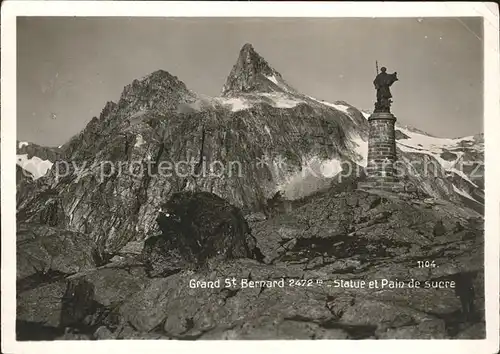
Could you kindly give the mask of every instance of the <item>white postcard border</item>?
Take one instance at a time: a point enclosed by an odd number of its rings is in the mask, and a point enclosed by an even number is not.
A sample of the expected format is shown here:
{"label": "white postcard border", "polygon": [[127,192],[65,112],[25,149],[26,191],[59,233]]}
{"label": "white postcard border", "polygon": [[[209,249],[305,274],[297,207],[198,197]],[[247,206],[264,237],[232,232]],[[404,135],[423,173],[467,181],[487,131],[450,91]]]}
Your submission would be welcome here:
{"label": "white postcard border", "polygon": [[[423,353],[493,353],[499,350],[499,274],[500,196],[498,184],[500,178],[497,154],[500,149],[500,111],[499,100],[500,94],[498,6],[494,3],[464,2],[221,2],[87,1],[5,1],[1,8],[1,117],[1,163],[2,249],[2,353],[105,353],[115,350],[125,353],[166,351],[174,354],[186,349],[207,352],[236,351],[243,353],[325,351],[331,352],[358,351],[373,353]],[[16,16],[103,16],[196,17],[457,17],[480,16],[484,18],[484,59],[485,175],[485,260],[486,316],[487,340],[394,340],[276,341],[174,341],[152,340],[76,341],[16,342],[15,337],[15,313],[16,305],[15,290],[16,278],[15,221],[16,88]]]}

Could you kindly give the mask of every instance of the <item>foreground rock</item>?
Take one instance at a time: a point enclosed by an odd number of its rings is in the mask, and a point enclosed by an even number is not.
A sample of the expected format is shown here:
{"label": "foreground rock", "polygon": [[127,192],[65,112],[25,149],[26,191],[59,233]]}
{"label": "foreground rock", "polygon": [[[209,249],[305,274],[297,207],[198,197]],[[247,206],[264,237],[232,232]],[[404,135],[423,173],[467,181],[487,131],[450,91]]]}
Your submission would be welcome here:
{"label": "foreground rock", "polygon": [[50,276],[50,274],[70,274],[94,268],[100,261],[98,247],[87,235],[75,232],[55,228],[45,225],[30,224],[17,224],[17,279],[29,283],[28,277],[39,277]]}
{"label": "foreground rock", "polygon": [[[308,268],[314,268],[317,263],[335,264],[336,260],[343,259],[358,260],[353,263],[353,267],[372,259],[391,259],[413,255],[416,261],[419,256],[433,258],[435,253],[441,252],[448,247],[459,247],[454,256],[467,253],[465,244],[482,240],[482,224],[476,221],[482,218],[475,212],[445,201],[433,200],[404,199],[390,194],[373,194],[358,191],[346,193],[322,193],[310,198],[303,203],[296,203],[293,211],[262,222],[252,222],[251,226],[265,257],[266,262],[273,263],[284,261],[303,264]],[[482,265],[482,259],[476,257],[475,267]],[[436,225],[440,225],[442,232],[436,237]],[[448,260],[440,266],[449,267]],[[452,261],[458,268],[461,263]]]}
{"label": "foreground rock", "polygon": [[[18,289],[17,298],[17,308],[18,338],[37,339],[60,338],[64,333],[64,339],[72,339],[82,331],[88,336],[104,324],[116,331],[116,310],[127,299],[144,288],[148,281],[143,267],[117,264],[109,264],[98,268],[65,277],[47,280],[36,286],[28,289]],[[46,332],[46,337],[36,338],[36,332]]]}
{"label": "foreground rock", "polygon": [[[186,264],[204,266],[186,267],[178,262],[178,272],[167,276],[150,278],[146,275],[152,265],[136,263],[110,264],[23,292],[18,296],[18,312],[24,326],[43,323],[57,333],[53,337],[71,339],[81,336],[98,339],[298,339],[415,339],[484,338],[484,308],[483,237],[480,220],[474,212],[434,200],[424,201],[356,191],[347,193],[324,192],[295,205],[287,214],[280,214],[268,219],[256,218],[250,222],[259,247],[266,257],[263,263],[254,258],[242,236],[250,233],[237,212],[223,201],[208,195],[183,194],[167,203],[159,220],[161,229],[175,239],[177,252]],[[68,298],[68,283],[77,281],[81,284],[78,299]],[[473,301],[474,313],[464,316],[461,300]],[[68,325],[61,321],[61,313],[70,314],[79,323]],[[209,246],[206,253],[197,253],[191,241]],[[429,261],[428,266],[419,266],[419,261]],[[155,249],[156,257],[160,257],[162,249]],[[418,281],[422,284],[418,287],[409,286]],[[474,292],[463,291],[470,286],[474,288]],[[222,250],[223,257],[216,256]]]}
{"label": "foreground rock", "polygon": [[231,259],[248,257],[260,260],[262,255],[257,247],[255,239],[250,233],[250,229],[240,210],[214,194],[206,192],[185,192],[174,194],[170,200],[163,205],[158,217],[157,222],[162,234],[148,239],[145,243],[142,255],[150,276],[167,276],[188,268],[197,269],[205,265],[209,259],[216,258],[223,261]]}

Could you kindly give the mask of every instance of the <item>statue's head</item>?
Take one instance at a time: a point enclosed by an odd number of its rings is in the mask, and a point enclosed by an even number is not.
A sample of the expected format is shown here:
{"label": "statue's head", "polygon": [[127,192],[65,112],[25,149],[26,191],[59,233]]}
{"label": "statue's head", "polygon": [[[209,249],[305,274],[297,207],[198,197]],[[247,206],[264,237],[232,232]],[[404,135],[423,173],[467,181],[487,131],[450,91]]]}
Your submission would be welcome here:
{"label": "statue's head", "polygon": [[387,67],[381,67],[381,72],[385,73],[387,69],[385,68]]}

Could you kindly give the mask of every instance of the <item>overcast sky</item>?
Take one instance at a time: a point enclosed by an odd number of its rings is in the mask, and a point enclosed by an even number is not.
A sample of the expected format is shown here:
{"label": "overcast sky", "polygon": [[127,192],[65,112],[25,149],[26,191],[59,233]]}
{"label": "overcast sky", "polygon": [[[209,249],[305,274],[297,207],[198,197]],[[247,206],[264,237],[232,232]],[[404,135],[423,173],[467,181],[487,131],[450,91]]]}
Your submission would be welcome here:
{"label": "overcast sky", "polygon": [[376,60],[390,72],[397,71],[400,80],[391,87],[395,102],[391,108],[401,124],[409,124],[437,136],[454,137],[475,134],[483,130],[483,60],[482,23],[480,18],[368,19],[268,19],[193,18],[189,19],[143,18],[18,18],[18,81],[17,85],[18,139],[57,147],[85,127],[92,117],[98,115],[107,100],[117,101],[124,86],[158,69],[163,69],[180,78],[194,92],[217,96],[243,45],[248,42],[294,87],[305,94],[328,101],[343,100],[361,109],[372,110],[375,97],[373,83]]}

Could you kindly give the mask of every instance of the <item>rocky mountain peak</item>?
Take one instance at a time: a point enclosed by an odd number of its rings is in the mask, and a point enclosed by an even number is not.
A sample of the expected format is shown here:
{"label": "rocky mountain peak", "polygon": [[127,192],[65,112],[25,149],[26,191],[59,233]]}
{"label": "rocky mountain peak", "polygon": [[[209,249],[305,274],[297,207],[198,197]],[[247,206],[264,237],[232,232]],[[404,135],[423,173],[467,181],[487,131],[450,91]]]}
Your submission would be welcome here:
{"label": "rocky mountain peak", "polygon": [[133,111],[154,109],[162,111],[175,110],[179,103],[194,101],[196,94],[188,89],[184,82],[180,80],[175,76],[164,70],[158,70],[140,79],[133,80],[133,82],[125,87],[118,103],[118,109],[128,108]]}
{"label": "rocky mountain peak", "polygon": [[240,71],[249,71],[255,73],[259,73],[268,76],[275,74],[281,75],[274,70],[264,58],[257,53],[252,44],[246,43],[241,49],[236,65]]}
{"label": "rocky mountain peak", "polygon": [[229,75],[221,91],[222,96],[236,96],[242,93],[267,92],[297,92],[284,81],[281,74],[273,68],[270,65],[262,56],[257,53],[252,44],[246,43],[241,49],[238,58]]}
{"label": "rocky mountain peak", "polygon": [[105,106],[102,110],[99,117],[100,120],[103,120],[115,113],[117,108],[118,107],[116,103],[112,101],[108,101],[105,105]]}

